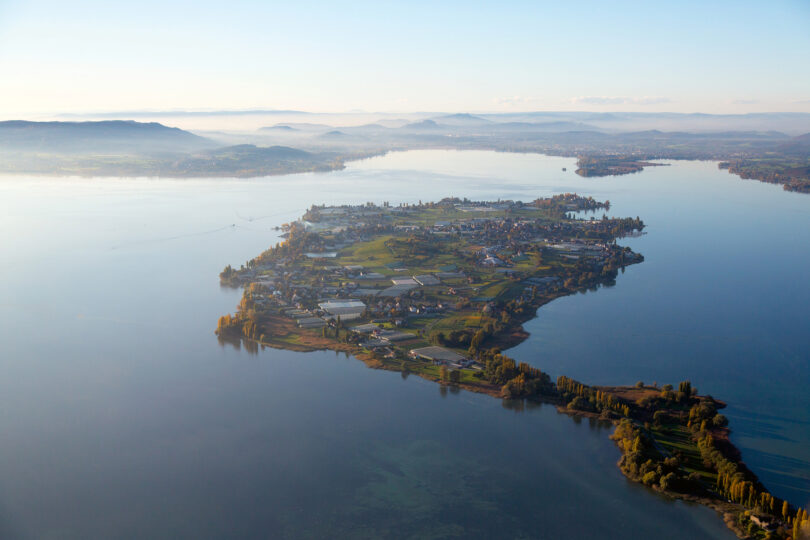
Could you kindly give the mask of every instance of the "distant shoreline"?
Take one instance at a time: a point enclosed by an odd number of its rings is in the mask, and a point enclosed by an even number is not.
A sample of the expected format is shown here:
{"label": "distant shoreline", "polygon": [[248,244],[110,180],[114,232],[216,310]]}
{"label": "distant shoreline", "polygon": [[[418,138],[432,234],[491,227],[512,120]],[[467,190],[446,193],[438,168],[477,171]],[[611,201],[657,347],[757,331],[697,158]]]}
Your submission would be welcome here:
{"label": "distant shoreline", "polygon": [[589,154],[583,155],[537,149],[514,149],[491,145],[473,146],[431,145],[402,148],[394,148],[344,154],[337,152],[303,161],[273,161],[262,163],[231,161],[219,169],[209,163],[201,162],[189,169],[178,169],[178,158],[153,158],[138,156],[99,156],[43,155],[0,159],[0,175],[29,175],[59,177],[97,178],[101,177],[182,179],[187,178],[222,178],[249,179],[307,173],[321,173],[345,170],[347,163],[383,156],[390,153],[424,150],[482,151],[528,154],[573,158],[577,160],[576,174],[586,178],[611,177],[641,172],[647,167],[667,165],[654,161],[664,159],[670,161],[711,161],[741,179],[751,179],[766,183],[781,185],[784,190],[810,194],[810,161],[806,166],[778,157],[729,160],[724,156],[706,157],[648,155],[641,157],[619,154]]}

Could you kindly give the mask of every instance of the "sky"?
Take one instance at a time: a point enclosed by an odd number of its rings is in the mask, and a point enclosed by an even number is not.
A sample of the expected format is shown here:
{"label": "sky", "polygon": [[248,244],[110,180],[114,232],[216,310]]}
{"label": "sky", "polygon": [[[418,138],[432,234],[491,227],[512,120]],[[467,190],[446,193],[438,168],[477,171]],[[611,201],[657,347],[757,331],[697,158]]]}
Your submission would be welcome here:
{"label": "sky", "polygon": [[622,1],[492,1],[324,2],[300,0],[285,2],[237,0],[180,2],[143,0],[136,2],[98,1],[0,0],[0,119],[27,118],[50,114],[148,110],[209,110],[288,109],[322,112],[373,111],[388,112],[493,112],[559,110],[737,113],[785,111],[810,112],[810,0],[634,2]]}

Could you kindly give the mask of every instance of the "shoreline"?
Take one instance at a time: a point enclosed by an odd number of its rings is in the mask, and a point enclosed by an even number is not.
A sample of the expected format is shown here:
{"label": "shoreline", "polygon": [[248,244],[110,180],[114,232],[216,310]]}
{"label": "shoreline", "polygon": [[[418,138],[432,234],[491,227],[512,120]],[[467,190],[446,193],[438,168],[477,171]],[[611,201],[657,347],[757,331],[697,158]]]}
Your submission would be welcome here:
{"label": "shoreline", "polygon": [[[289,346],[285,347],[271,343],[255,342],[262,347],[265,347],[296,352],[312,352],[329,350],[347,353],[364,364],[368,368],[414,375],[445,388],[455,388],[504,400],[500,388],[496,385],[485,386],[462,383],[456,384],[448,383],[424,373],[404,371],[391,364],[387,364],[360,350],[350,350],[346,347],[331,347],[313,348]],[[667,498],[704,506],[714,510],[727,527],[741,540],[758,538],[747,533],[740,523],[740,507],[736,504],[711,497],[679,492],[654,486],[644,486]],[[558,414],[572,418],[583,418],[611,424],[614,432],[620,420],[607,420],[594,413],[569,409],[557,399],[548,398],[543,399],[522,398],[514,401],[532,401],[553,406]],[[639,479],[631,476],[620,466],[621,458],[615,463],[624,477],[632,482],[644,485]],[[726,430],[727,435],[731,430]]]}
{"label": "shoreline", "polygon": [[[239,342],[254,343],[257,347],[302,352],[331,351],[344,353],[360,361],[368,368],[414,375],[445,388],[456,388],[498,399],[506,399],[500,386],[492,384],[449,383],[427,373],[404,370],[398,365],[380,359],[359,347],[335,342],[329,339],[316,337],[305,344],[285,344],[269,341],[264,342],[242,337]],[[671,500],[678,500],[707,507],[715,511],[729,529],[739,538],[745,540],[760,537],[748,533],[740,522],[743,518],[750,524],[750,511],[733,502],[706,495],[679,492],[671,489],[662,489],[659,485],[646,486],[641,479],[630,474],[621,466],[625,453],[616,464],[624,477],[631,481],[642,485]],[[611,424],[613,429],[611,440],[622,419],[607,419],[597,413],[569,408],[561,399],[550,396],[536,396],[513,399],[521,402],[532,401],[553,406],[558,414],[574,418],[583,418]],[[745,467],[739,451],[730,441],[730,428],[724,427],[712,431],[732,452],[740,465]],[[595,388],[608,393],[631,390],[637,387],[625,386],[596,386]],[[520,325],[521,337],[513,346],[527,339],[531,335]],[[658,387],[644,386],[644,390],[660,391]],[[726,402],[716,401],[718,408],[726,408]],[[614,439],[621,453],[622,446]],[[791,538],[789,533],[781,538]],[[705,400],[707,396],[695,396]],[[232,341],[225,338],[220,338],[224,341]]]}
{"label": "shoreline", "polygon": [[[537,317],[537,310],[555,299],[614,283],[620,269],[642,262],[644,257],[618,245],[615,240],[644,229],[640,218],[576,220],[572,211],[609,209],[609,205],[571,193],[526,203],[518,201],[477,202],[452,198],[420,205],[312,207],[300,221],[285,226],[285,240],[237,270],[227,266],[220,275],[222,285],[244,286],[237,314],[220,317],[216,333],[222,340],[234,339],[254,349],[269,347],[300,352],[328,350],[350,354],[371,368],[413,374],[441,385],[510,400],[535,401],[554,405],[559,414],[610,422],[615,427],[611,436],[623,455],[617,464],[625,477],[674,499],[698,503],[716,510],[738,538],[790,538],[790,528],[808,520],[805,512],[770,494],[742,460],[739,450],[730,442],[726,418],[717,411],[727,404],[698,394],[687,379],[677,386],[590,386],[560,374],[555,381],[533,365],[511,359],[503,353],[530,337],[523,324]],[[347,326],[340,315],[351,316],[356,326]]]}
{"label": "shoreline", "polygon": [[648,167],[668,166],[655,160],[678,161],[709,161],[717,164],[718,168],[742,179],[780,186],[785,191],[810,194],[810,181],[801,168],[790,168],[779,162],[769,170],[767,162],[764,166],[758,162],[758,158],[740,159],[724,154],[712,156],[686,156],[680,157],[667,154],[646,153],[641,157],[620,152],[608,155],[562,151],[554,151],[550,149],[519,149],[505,148],[497,144],[486,145],[458,146],[439,144],[408,147],[396,147],[370,151],[366,153],[339,155],[333,163],[324,163],[280,169],[254,170],[237,170],[229,172],[208,172],[204,171],[186,172],[166,170],[121,168],[104,170],[102,166],[83,171],[67,167],[63,170],[32,170],[23,168],[0,170],[0,175],[42,176],[52,178],[105,178],[114,177],[132,179],[140,178],[193,179],[251,179],[310,173],[326,173],[345,170],[348,163],[384,156],[390,153],[428,150],[469,151],[490,151],[499,153],[530,154],[574,159],[573,172],[583,178],[600,178],[626,175],[641,172]]}

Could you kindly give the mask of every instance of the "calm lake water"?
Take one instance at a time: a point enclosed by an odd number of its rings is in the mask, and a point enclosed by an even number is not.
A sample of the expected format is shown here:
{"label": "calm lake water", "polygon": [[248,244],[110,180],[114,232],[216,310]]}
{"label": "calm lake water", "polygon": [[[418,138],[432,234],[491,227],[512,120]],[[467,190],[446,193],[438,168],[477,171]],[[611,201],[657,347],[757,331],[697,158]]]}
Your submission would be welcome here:
{"label": "calm lake water", "polygon": [[810,502],[810,326],[806,312],[810,297],[810,197],[730,176],[711,163],[678,163],[619,178],[585,179],[575,176],[573,159],[485,152],[418,151],[351,163],[345,171],[248,180],[84,179],[0,177],[0,484],[0,538],[354,537],[513,538],[733,538],[716,514],[705,508],[670,502],[624,479],[615,465],[619,455],[605,428],[557,414],[552,407],[523,408],[485,396],[447,391],[415,377],[371,370],[346,355],[265,350],[258,354],[219,345],[212,331],[219,315],[233,310],[240,292],[219,288],[217,274],[227,263],[239,265],[276,241],[274,226],[296,218],[312,203],[409,202],[452,196],[529,199],[570,190],[612,201],[611,216],[639,216],[648,224],[647,235],[623,241],[647,258],[621,275],[615,287],[561,299],[544,307],[527,327],[533,336],[509,353],[557,375],[566,374],[592,383],[677,382],[688,377],[700,390],[730,402],[727,412],[745,460],[776,493],[799,503]]}

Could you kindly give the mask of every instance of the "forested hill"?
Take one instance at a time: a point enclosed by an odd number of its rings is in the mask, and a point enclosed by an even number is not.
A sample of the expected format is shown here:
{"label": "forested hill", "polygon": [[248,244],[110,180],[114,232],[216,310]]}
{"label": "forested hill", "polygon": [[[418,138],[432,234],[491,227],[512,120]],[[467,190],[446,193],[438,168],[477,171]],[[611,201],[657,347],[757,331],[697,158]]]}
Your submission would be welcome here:
{"label": "forested hill", "polygon": [[0,150],[11,150],[29,152],[64,153],[124,153],[128,154],[166,152],[183,152],[215,147],[216,143],[210,140],[180,129],[153,122],[148,123],[120,120],[76,122],[37,122],[16,120],[0,122]]}

